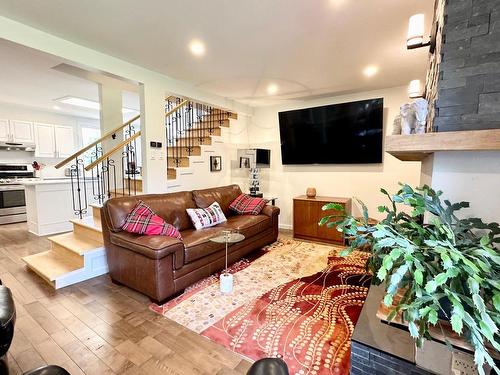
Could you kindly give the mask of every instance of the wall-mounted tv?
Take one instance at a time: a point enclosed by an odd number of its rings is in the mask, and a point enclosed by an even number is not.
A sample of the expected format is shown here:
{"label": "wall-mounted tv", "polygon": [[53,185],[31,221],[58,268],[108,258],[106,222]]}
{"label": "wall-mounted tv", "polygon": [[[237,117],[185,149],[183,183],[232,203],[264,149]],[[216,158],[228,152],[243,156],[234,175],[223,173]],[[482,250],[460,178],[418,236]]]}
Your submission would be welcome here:
{"label": "wall-mounted tv", "polygon": [[279,112],[279,118],[282,164],[287,165],[312,164],[354,164],[381,163],[383,151],[383,98],[374,99],[295,110]]}

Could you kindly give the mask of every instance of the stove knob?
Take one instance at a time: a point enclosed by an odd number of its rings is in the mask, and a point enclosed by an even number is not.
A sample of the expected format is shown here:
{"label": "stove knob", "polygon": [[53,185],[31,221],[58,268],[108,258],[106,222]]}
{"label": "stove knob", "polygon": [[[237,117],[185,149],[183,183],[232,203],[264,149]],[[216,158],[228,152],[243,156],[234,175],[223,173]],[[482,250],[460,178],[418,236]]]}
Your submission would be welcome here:
{"label": "stove knob", "polygon": [[4,179],[0,179],[0,184],[4,184],[5,182],[5,180]]}

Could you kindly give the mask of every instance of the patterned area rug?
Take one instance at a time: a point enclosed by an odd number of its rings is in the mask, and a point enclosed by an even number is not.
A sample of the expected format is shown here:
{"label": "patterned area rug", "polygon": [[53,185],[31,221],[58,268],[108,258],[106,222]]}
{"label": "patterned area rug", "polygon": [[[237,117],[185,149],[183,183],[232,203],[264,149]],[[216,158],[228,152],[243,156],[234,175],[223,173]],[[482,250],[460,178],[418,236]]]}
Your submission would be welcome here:
{"label": "patterned area rug", "polygon": [[214,275],[194,285],[182,295],[161,306],[152,304],[150,309],[252,360],[267,357],[279,357],[285,359],[291,374],[349,374],[350,338],[367,294],[370,279],[365,270],[368,253],[356,252],[346,258],[338,256],[341,247],[329,246],[290,240],[278,240],[278,242],[255,253],[251,259],[244,259],[231,266],[230,271],[234,277],[234,292],[230,295],[221,295],[219,290],[218,275]]}

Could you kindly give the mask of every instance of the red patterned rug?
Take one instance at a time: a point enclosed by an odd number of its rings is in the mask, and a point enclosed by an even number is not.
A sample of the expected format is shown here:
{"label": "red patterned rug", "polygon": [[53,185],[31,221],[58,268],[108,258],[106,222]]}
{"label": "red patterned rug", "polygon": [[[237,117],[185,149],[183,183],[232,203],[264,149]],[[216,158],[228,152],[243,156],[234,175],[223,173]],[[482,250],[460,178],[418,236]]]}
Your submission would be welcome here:
{"label": "red patterned rug", "polygon": [[218,283],[218,275],[214,275],[196,284],[179,297],[162,306],[151,304],[151,309],[252,360],[267,357],[279,357],[285,359],[291,374],[349,374],[350,339],[368,291],[370,276],[366,274],[365,265],[368,257],[368,253],[356,252],[346,258],[338,256],[340,247],[329,246],[288,240],[280,241],[258,252],[252,259],[244,259],[232,266],[230,271],[234,276],[234,292],[230,295],[221,295]]}

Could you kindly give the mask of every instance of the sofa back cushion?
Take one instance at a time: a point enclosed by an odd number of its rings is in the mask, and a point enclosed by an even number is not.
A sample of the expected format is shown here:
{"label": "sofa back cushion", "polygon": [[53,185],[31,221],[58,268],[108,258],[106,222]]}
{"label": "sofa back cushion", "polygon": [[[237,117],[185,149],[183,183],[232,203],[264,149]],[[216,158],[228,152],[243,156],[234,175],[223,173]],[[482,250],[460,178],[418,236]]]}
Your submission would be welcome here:
{"label": "sofa back cushion", "polygon": [[178,193],[158,194],[154,194],[135,196],[130,196],[110,199],[105,204],[107,210],[109,215],[110,226],[110,230],[116,232],[120,231],[123,226],[128,215],[141,200],[147,205],[159,216],[168,223],[172,224],[176,228],[180,231],[193,228],[191,221],[186,211],[187,208],[196,208],[196,205],[192,198],[191,192],[176,192]]}
{"label": "sofa back cushion", "polygon": [[195,190],[192,192],[194,201],[199,208],[206,208],[214,202],[218,202],[223,211],[225,216],[230,216],[234,214],[229,208],[230,204],[241,194],[241,190],[239,186],[234,184],[228,186],[199,190]]}

